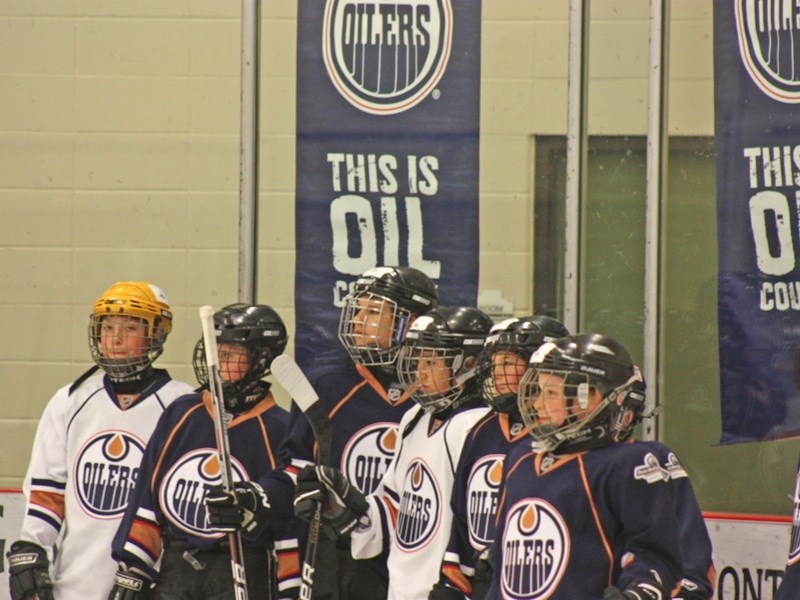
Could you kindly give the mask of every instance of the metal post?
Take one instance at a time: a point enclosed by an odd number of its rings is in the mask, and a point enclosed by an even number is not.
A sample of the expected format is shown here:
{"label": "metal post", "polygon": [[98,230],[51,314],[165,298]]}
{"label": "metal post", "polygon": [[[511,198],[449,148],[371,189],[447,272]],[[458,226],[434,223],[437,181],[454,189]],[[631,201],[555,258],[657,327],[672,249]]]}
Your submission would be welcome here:
{"label": "metal post", "polygon": [[564,324],[571,331],[577,331],[582,321],[581,293],[583,272],[582,266],[582,207],[585,201],[586,189],[587,136],[587,101],[589,22],[589,0],[570,0],[568,99],[567,148],[567,163],[565,213],[564,299]]}
{"label": "metal post", "polygon": [[260,0],[242,0],[241,60],[240,137],[239,228],[239,281],[238,298],[240,302],[251,303],[255,302],[257,262],[259,133],[259,78],[260,36]]}
{"label": "metal post", "polygon": [[[648,387],[645,414],[649,414],[660,405],[661,383],[660,321],[661,311],[661,225],[662,211],[666,198],[666,174],[668,143],[667,113],[669,0],[650,0],[650,65],[647,149],[646,228],[645,249],[644,351],[643,373]],[[643,420],[642,439],[647,440],[659,439],[659,420],[654,417]]]}

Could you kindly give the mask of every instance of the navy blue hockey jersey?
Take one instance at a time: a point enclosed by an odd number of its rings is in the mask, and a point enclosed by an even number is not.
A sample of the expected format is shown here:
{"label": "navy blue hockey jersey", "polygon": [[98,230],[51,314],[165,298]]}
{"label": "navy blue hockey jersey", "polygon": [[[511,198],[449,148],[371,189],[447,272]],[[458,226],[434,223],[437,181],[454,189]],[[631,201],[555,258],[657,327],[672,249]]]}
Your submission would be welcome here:
{"label": "navy blue hockey jersey", "polygon": [[681,531],[670,467],[662,458],[671,454],[667,448],[655,442],[629,442],[560,457],[549,454],[536,454],[520,444],[511,451],[504,467],[504,490],[498,511],[496,541],[490,550],[493,578],[488,598],[549,598],[553,600],[601,600],[606,587],[614,585],[622,589],[633,583],[645,582],[668,592],[676,588],[682,576]]}
{"label": "navy blue hockey jersey", "polygon": [[[118,561],[138,566],[157,580],[155,564],[162,551],[162,537],[199,549],[211,548],[223,540],[226,534],[208,529],[204,500],[209,487],[221,484],[220,471],[213,418],[214,410],[209,393],[186,395],[172,403],[163,414],[147,446],[130,503],[113,542],[113,557]],[[248,411],[235,416],[228,425],[228,430],[233,478],[238,481],[257,480],[276,468],[278,448],[286,433],[288,414],[269,395]],[[283,594],[299,586],[299,559],[297,547],[298,522],[291,512],[281,512],[280,507],[273,507],[271,535],[274,541],[278,564],[278,588]]]}

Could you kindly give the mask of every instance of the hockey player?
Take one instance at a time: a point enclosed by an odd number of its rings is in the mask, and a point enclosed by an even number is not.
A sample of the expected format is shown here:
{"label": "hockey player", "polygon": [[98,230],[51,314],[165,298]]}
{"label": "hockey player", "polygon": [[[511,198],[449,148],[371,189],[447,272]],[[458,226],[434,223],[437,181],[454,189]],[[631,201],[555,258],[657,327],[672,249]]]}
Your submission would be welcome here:
{"label": "hockey player", "polygon": [[568,331],[561,322],[546,316],[535,316],[506,319],[492,328],[478,359],[478,380],[484,398],[493,410],[479,421],[468,436],[456,473],[451,502],[453,517],[450,539],[442,566],[441,580],[428,597],[432,600],[463,600],[465,595],[475,600],[483,600],[491,576],[486,559],[489,547],[494,539],[496,509],[500,494],[503,460],[512,447],[521,441],[530,440],[517,407],[517,395],[520,380],[525,372],[531,355],[542,344],[568,335]]}
{"label": "hockey player", "polygon": [[[353,290],[345,299],[340,318],[338,336],[352,359],[353,364],[323,367],[309,373],[309,380],[327,409],[333,433],[330,465],[344,472],[362,494],[371,494],[376,488],[395,452],[398,424],[406,411],[415,405],[396,377],[395,361],[408,327],[419,315],[438,305],[438,293],[434,284],[424,273],[412,267],[378,267],[367,271],[356,281]],[[362,561],[352,560],[348,539],[341,539],[336,547],[319,552],[320,560],[314,582],[314,600],[338,598],[342,600],[385,597],[388,579],[385,555]],[[285,502],[291,511],[296,475],[302,468],[315,463],[315,440],[313,432],[301,411],[293,403],[288,437],[280,452],[283,469],[260,481],[274,507]]]}
{"label": "hockey player", "polygon": [[161,352],[172,325],[172,311],[163,290],[146,282],[117,282],[104,292],[93,306],[88,325],[89,348],[96,365],[75,382],[58,390],[46,407],[38,425],[28,471],[23,485],[27,503],[19,540],[13,543],[8,554],[11,599],[68,600],[104,599],[113,583],[116,564],[110,557],[110,545],[136,480],[144,447],[160,415],[173,399],[192,390],[188,384],[172,380],[166,371],[152,367]]}
{"label": "hockey player", "polygon": [[439,307],[418,318],[408,332],[398,359],[398,373],[401,381],[412,393],[417,405],[404,416],[401,422],[398,449],[376,493],[366,498],[348,482],[347,475],[328,467],[308,467],[299,474],[295,503],[297,514],[309,519],[318,501],[322,501],[322,518],[342,535],[351,534],[351,549],[354,559],[368,559],[388,549],[389,600],[424,600],[439,576],[439,561],[434,558],[443,556],[448,540],[452,515],[449,502],[457,463],[469,430],[488,410],[483,404],[475,377],[478,355],[492,324],[491,319],[478,309],[467,307]]}
{"label": "hockey player", "polygon": [[[113,556],[120,566],[109,600],[132,600],[143,591],[148,599],[234,599],[230,555],[225,524],[213,529],[209,526],[206,512],[215,510],[214,498],[227,499],[219,486],[221,473],[214,427],[214,407],[208,387],[209,379],[202,337],[195,347],[193,365],[201,390],[176,400],[163,414],[145,451],[137,484],[113,544]],[[249,595],[253,598],[272,598],[271,553],[273,541],[278,560],[277,586],[279,598],[296,598],[299,581],[296,523],[290,513],[268,520],[271,508],[264,492],[250,481],[263,476],[277,466],[277,450],[286,433],[288,413],[274,402],[269,383],[264,380],[273,359],[284,351],[288,337],[282,318],[270,307],[263,305],[232,304],[217,311],[214,316],[227,427],[235,485],[237,521],[241,515],[245,522],[243,533],[244,561]],[[252,518],[255,512],[262,515],[260,522]],[[160,557],[160,570],[155,568]]]}
{"label": "hockey player", "polygon": [[[534,440],[535,450],[517,444],[506,459],[504,469],[504,491],[498,511],[496,540],[489,553],[494,575],[487,598],[534,597],[558,599],[601,598],[608,600],[669,599],[684,575],[681,519],[675,504],[682,500],[675,481],[689,479],[675,456],[663,443],[631,441],[631,428],[641,415],[644,402],[644,384],[626,349],[612,338],[596,334],[570,336],[542,346],[533,356],[519,387],[518,408]],[[708,536],[701,518],[697,540]],[[710,541],[707,560],[711,564]]]}

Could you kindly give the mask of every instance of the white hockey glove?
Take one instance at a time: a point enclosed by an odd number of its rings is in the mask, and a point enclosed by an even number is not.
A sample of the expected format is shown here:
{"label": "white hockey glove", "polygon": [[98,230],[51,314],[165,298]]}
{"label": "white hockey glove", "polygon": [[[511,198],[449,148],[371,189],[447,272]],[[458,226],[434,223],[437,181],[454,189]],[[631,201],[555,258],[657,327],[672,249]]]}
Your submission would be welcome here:
{"label": "white hockey glove", "polygon": [[311,521],[318,505],[321,504],[321,517],[323,522],[329,525],[341,536],[346,536],[358,525],[359,519],[368,511],[368,504],[363,494],[349,482],[345,476],[337,469],[325,466],[309,466],[302,469],[298,475],[294,501],[295,514],[303,520]]}
{"label": "white hockey glove", "polygon": [[114,586],[109,594],[108,600],[136,600],[140,594],[149,591],[153,585],[152,581],[148,576],[138,569],[133,568],[129,569],[124,563],[120,563],[119,567],[114,579]]}
{"label": "white hockey glove", "polygon": [[241,531],[246,538],[253,540],[258,539],[270,522],[271,506],[264,490],[256,483],[248,481],[236,483],[232,492],[225,492],[221,486],[212,487],[205,498],[208,522],[211,529],[228,533],[237,531]]}
{"label": "white hockey glove", "polygon": [[53,587],[49,572],[50,565],[45,549],[35,543],[24,541],[16,541],[11,546],[7,555],[9,566],[9,581],[10,593],[12,600],[27,600],[32,597],[41,600],[53,600]]}

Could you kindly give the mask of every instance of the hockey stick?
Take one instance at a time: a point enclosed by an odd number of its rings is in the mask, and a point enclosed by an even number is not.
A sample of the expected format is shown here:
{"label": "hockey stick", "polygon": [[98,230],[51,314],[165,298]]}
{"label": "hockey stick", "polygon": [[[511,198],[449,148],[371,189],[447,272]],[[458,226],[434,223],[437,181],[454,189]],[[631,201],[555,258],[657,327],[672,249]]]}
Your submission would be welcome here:
{"label": "hockey stick", "polygon": [[[219,362],[214,323],[213,318],[215,309],[206,305],[199,308],[206,360],[208,371],[209,388],[214,406],[214,425],[217,444],[222,486],[225,492],[233,492],[234,486],[231,463],[231,459],[228,435],[224,415],[224,405],[222,387],[222,383],[219,372]],[[248,600],[243,549],[240,532],[232,532],[228,534],[234,589],[235,600]]]}
{"label": "hockey stick", "polygon": [[[273,360],[270,369],[277,380],[291,396],[308,420],[317,441],[318,448],[317,463],[322,466],[329,463],[332,434],[332,427],[326,411],[317,394],[295,361],[286,355],[280,355]],[[312,599],[317,550],[319,542],[321,525],[321,505],[318,503],[309,528],[309,536],[303,561],[299,596],[300,600],[308,600]]]}

